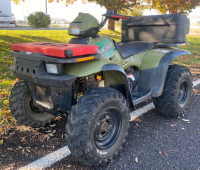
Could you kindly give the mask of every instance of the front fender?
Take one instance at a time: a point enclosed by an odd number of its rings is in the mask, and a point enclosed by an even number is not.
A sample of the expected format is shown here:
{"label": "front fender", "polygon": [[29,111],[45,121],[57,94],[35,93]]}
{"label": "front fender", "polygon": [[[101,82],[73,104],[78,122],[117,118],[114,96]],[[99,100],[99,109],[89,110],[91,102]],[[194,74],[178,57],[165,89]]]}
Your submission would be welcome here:
{"label": "front fender", "polygon": [[64,74],[70,75],[78,77],[82,77],[90,75],[98,72],[101,71],[101,70],[104,65],[113,63],[113,62],[109,60],[104,58],[99,58],[101,59],[98,59],[87,61],[76,63],[65,64],[64,67]]}
{"label": "front fender", "polygon": [[[115,64],[107,64],[103,66],[101,70],[103,72],[105,81],[105,86],[113,86],[124,95],[126,99],[129,104],[129,108],[130,107],[134,109],[134,106],[131,94],[129,87],[128,80],[125,72],[119,65]],[[115,86],[116,85],[118,86]]]}
{"label": "front fender", "polygon": [[122,92],[125,97],[131,108],[134,108],[131,95],[129,88],[128,82],[125,71],[118,65],[113,62],[109,60],[104,58],[100,58],[100,59],[93,60],[77,63],[73,63],[64,65],[64,74],[70,75],[78,77],[82,77],[90,75],[101,71],[102,72],[103,72],[105,79],[105,86],[112,86],[121,92]]}

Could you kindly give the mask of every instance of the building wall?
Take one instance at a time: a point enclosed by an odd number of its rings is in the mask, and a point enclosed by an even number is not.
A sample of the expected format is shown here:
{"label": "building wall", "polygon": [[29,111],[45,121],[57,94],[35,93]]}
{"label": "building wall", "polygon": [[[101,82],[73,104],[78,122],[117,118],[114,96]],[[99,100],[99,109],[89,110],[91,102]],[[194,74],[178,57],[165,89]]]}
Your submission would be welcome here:
{"label": "building wall", "polygon": [[12,17],[11,9],[10,0],[0,0],[0,11],[1,11],[5,14],[6,14],[10,17]]}

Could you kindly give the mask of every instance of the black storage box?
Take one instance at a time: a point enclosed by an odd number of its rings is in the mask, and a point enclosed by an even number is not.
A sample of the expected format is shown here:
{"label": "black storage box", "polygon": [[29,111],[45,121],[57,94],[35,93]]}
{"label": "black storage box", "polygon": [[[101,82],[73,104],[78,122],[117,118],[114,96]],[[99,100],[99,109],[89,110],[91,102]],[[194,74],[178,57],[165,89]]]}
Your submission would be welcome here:
{"label": "black storage box", "polygon": [[133,41],[146,41],[156,43],[179,43],[186,42],[186,36],[189,32],[190,26],[190,20],[185,15],[181,14],[168,14],[166,15],[159,15],[145,16],[131,17],[131,20],[123,20],[122,23],[122,42]]}

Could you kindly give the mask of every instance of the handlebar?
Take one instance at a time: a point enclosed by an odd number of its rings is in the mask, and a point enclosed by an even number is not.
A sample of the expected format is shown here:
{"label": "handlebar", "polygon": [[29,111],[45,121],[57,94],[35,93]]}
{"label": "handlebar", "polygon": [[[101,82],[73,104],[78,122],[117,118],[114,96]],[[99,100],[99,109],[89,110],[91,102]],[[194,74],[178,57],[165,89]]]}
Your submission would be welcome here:
{"label": "handlebar", "polygon": [[129,20],[132,18],[118,14],[114,14],[114,10],[108,10],[105,12],[107,13],[102,15],[106,17],[105,18],[99,25],[99,29],[101,29],[106,23],[108,19],[112,19],[116,20],[123,19],[129,19]]}
{"label": "handlebar", "polygon": [[120,15],[112,15],[112,18],[121,19],[126,19],[130,20],[132,18]]}

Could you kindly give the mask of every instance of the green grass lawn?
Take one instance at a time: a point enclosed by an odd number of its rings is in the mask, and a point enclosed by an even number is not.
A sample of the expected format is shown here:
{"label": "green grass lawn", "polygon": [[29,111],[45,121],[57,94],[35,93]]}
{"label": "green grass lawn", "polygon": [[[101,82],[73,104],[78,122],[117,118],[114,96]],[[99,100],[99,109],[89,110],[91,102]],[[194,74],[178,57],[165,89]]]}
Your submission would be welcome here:
{"label": "green grass lawn", "polygon": [[[44,30],[36,31],[17,31],[5,30],[1,30],[0,33],[0,136],[2,131],[4,134],[14,124],[14,120],[10,114],[9,103],[8,99],[10,94],[10,91],[13,85],[17,81],[11,74],[9,68],[13,63],[13,57],[9,53],[11,50],[11,45],[16,43],[35,42],[62,42],[67,43],[71,37],[68,34],[67,30],[57,30],[53,31],[49,30],[48,31]],[[192,55],[182,56],[174,60],[173,63],[176,63],[191,67],[196,64],[200,63],[200,37],[187,36],[189,44],[191,45],[187,46],[179,47],[192,52]],[[116,31],[115,32],[107,31],[100,31],[100,35],[108,36],[117,41],[120,41],[121,33]]]}

